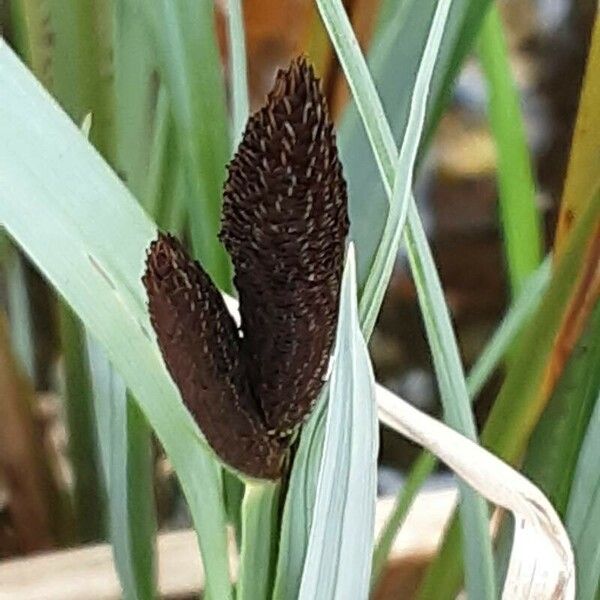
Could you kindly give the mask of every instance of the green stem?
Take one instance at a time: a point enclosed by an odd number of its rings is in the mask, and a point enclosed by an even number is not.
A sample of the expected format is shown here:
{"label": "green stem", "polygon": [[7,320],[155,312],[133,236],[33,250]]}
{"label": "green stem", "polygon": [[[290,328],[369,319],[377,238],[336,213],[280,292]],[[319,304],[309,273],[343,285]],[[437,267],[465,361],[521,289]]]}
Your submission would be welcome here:
{"label": "green stem", "polygon": [[275,544],[278,536],[277,525],[277,519],[279,502],[280,484],[272,482],[253,482],[246,483],[244,499],[242,505],[242,542],[240,556],[240,573],[237,591],[237,600],[267,600],[270,596],[271,588],[273,581],[276,549]]}

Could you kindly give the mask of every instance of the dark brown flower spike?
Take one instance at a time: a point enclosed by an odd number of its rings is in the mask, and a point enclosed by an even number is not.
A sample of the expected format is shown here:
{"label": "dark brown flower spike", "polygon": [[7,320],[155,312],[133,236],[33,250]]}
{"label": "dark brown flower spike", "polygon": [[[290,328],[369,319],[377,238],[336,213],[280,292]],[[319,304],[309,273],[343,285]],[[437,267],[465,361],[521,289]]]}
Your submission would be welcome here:
{"label": "dark brown flower spike", "polygon": [[236,325],[226,308],[221,295],[200,265],[190,259],[178,240],[172,236],[160,234],[148,249],[147,266],[143,279],[148,294],[150,315],[166,365],[187,407],[198,423],[208,443],[219,457],[237,470],[254,477],[276,479],[280,474],[284,456],[284,446],[269,434],[259,416],[240,357],[239,338]]}
{"label": "dark brown flower spike", "polygon": [[200,265],[190,259],[176,238],[160,234],[148,251],[147,268],[143,280],[148,293],[151,318],[165,362],[187,405],[214,451],[229,465],[253,477],[276,478],[281,474],[290,437],[310,411],[323,383],[335,334],[339,290],[348,225],[346,191],[327,108],[312,67],[301,57],[279,74],[264,108],[250,118],[237,153],[229,167],[229,176],[225,186],[221,238],[235,266],[234,282],[239,293],[242,337],[238,333],[218,291]]}
{"label": "dark brown flower spike", "polygon": [[261,405],[268,427],[286,437],[308,414],[322,385],[335,333],[339,288],[343,264],[345,238],[348,230],[346,187],[325,100],[312,68],[303,57],[294,61],[287,71],[280,71],[265,106],[250,118],[237,153],[229,167],[229,176],[225,186],[221,238],[232,259],[235,269],[234,283],[239,293],[244,338],[242,344],[252,388]]}

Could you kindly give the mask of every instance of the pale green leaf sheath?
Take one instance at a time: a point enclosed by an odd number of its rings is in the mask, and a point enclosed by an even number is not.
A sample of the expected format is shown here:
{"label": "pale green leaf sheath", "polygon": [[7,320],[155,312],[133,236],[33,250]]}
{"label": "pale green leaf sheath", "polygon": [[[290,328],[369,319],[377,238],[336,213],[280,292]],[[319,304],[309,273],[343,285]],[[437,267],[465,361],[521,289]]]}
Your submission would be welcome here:
{"label": "pale green leaf sheath", "polygon": [[337,334],[334,352],[334,363],[330,380],[323,447],[317,483],[314,512],[300,588],[299,599],[306,600],[317,598],[326,600],[368,597],[373,539],[376,492],[376,474],[378,443],[378,431],[375,398],[375,383],[368,353],[359,324],[356,297],[356,278],[353,246],[350,245],[342,284]]}

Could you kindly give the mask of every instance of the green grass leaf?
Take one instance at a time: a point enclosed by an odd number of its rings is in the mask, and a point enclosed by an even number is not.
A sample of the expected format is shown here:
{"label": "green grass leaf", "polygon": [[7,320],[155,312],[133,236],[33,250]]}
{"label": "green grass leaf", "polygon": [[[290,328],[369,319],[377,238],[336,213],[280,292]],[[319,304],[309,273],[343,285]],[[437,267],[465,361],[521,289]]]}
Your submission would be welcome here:
{"label": "green grass leaf", "polygon": [[273,596],[273,600],[297,600],[312,521],[318,476],[324,438],[328,385],[326,384],[319,396],[312,414],[302,429],[299,442],[292,469],[282,516],[278,558]]}
{"label": "green grass leaf", "polygon": [[574,348],[547,406],[538,423],[529,443],[523,465],[523,473],[538,485],[549,498],[562,518],[565,514],[579,453],[597,397],[597,393],[600,388],[600,303],[591,315],[585,331]]}
{"label": "green grass leaf", "polygon": [[596,600],[600,587],[600,546],[598,542],[600,534],[600,471],[598,467],[600,456],[600,394],[596,397],[595,406],[579,455],[566,517],[566,525],[574,546],[577,568],[577,599],[582,600]]}
{"label": "green grass leaf", "polygon": [[6,254],[1,260],[4,268],[6,281],[6,301],[8,308],[11,344],[15,355],[28,378],[35,386],[36,367],[35,344],[33,317],[30,294],[27,285],[25,262],[20,254],[15,248],[8,246]]}
{"label": "green grass leaf", "polygon": [[367,348],[360,329],[356,300],[356,285],[353,247],[350,245],[340,295],[340,306],[332,372],[330,377],[324,439],[319,470],[313,516],[298,598],[302,600],[317,598],[366,598],[368,594],[375,514],[378,431],[374,390],[375,383]]}
{"label": "green grass leaf", "polygon": [[[360,317],[362,330],[366,339],[370,339],[396,259],[399,243],[404,230],[410,204],[417,155],[424,126],[430,86],[450,7],[449,2],[442,11],[436,12],[423,52],[412,91],[409,110],[404,134],[394,169],[395,172],[389,211],[384,228],[360,301]],[[365,87],[363,93],[376,93],[373,88]],[[385,122],[385,118],[381,114],[377,117]],[[386,134],[383,130],[380,135],[384,139]],[[360,77],[360,69],[354,75]]]}
{"label": "green grass leaf", "polygon": [[236,149],[240,141],[248,119],[249,113],[248,85],[247,74],[245,37],[243,15],[243,8],[241,0],[227,0],[228,17],[229,73],[231,82],[232,100],[232,113],[233,149]]}
{"label": "green grass leaf", "polygon": [[[49,77],[44,77],[51,91],[76,124],[80,124],[88,114],[93,114],[90,138],[94,145],[109,163],[114,166],[116,153],[115,136],[114,87],[111,75],[112,35],[112,7],[108,1],[47,0],[47,26],[51,34],[51,58],[46,65],[31,63],[38,73],[40,68],[49,70]],[[103,505],[104,495],[98,471],[97,441],[95,437],[91,384],[83,350],[85,345],[85,332],[77,317],[67,305],[61,304],[59,308],[60,337],[64,369],[64,381],[63,394],[69,434],[68,450],[73,469],[76,524],[80,541],[100,540],[104,536],[103,517],[106,509]],[[30,49],[37,45],[38,39],[29,38]]]}
{"label": "green grass leaf", "polygon": [[187,206],[194,252],[214,281],[222,290],[229,291],[231,287],[230,261],[217,238],[220,221],[222,188],[225,178],[225,167],[230,155],[230,149],[225,92],[214,29],[214,7],[212,0],[157,0],[144,5],[154,36],[161,78],[168,90],[177,136],[177,142],[184,165]]}
{"label": "green grass leaf", "polygon": [[540,219],[536,204],[535,187],[518,92],[512,77],[502,23],[497,7],[493,4],[483,22],[479,40],[479,59],[487,82],[488,94],[488,117],[497,152],[497,177],[499,189],[499,203],[508,274],[513,294],[517,294],[528,276],[535,270],[541,260],[543,241]]}
{"label": "green grass leaf", "polygon": [[109,0],[48,0],[50,26],[52,31],[53,47],[51,66],[50,89],[61,105],[76,123],[80,124],[88,113],[93,114],[93,125],[90,137],[94,145],[110,164],[114,166],[116,154],[115,117],[115,96],[112,76],[112,7]]}
{"label": "green grass leaf", "polygon": [[[476,439],[476,432],[458,348],[439,278],[414,200],[409,201],[406,241],[411,269],[416,286],[436,372],[446,419],[449,424],[472,439]],[[366,129],[390,202],[395,174],[394,167],[398,156],[392,132],[386,119],[371,77],[340,0],[317,0],[321,15],[335,47]],[[468,486],[461,484],[461,517],[464,530],[467,582],[467,590],[471,596],[481,598],[494,598],[496,594],[491,542],[488,527],[488,511],[486,503]],[[442,1],[436,7],[436,16],[441,23],[445,22],[450,3]]]}
{"label": "green grass leaf", "polygon": [[144,206],[148,206],[146,193],[151,146],[148,142],[152,136],[153,117],[156,99],[154,86],[155,57],[142,5],[141,0],[115,0],[113,8],[113,25],[114,69],[116,168],[129,189]]}
{"label": "green grass leaf", "polygon": [[220,483],[220,468],[206,446],[195,423],[183,405],[164,365],[149,323],[141,280],[145,249],[156,234],[156,228],[119,180],[6,45],[0,41],[0,137],[4,140],[0,147],[0,223],[69,304],[93,336],[97,339],[139,403],[142,411],[164,447],[180,480],[199,538],[206,575],[206,594],[225,600],[232,597],[229,579],[225,522]]}
{"label": "green grass leaf", "polygon": [[156,582],[154,556],[156,521],[153,498],[153,470],[150,435],[147,423],[134,402],[128,396],[124,382],[112,367],[98,343],[88,336],[87,348],[94,393],[94,403],[104,476],[108,497],[108,519],[115,564],[126,600],[141,600],[155,597]]}
{"label": "green grass leaf", "polygon": [[105,490],[99,473],[100,469],[93,404],[93,398],[89,368],[85,355],[85,332],[77,316],[66,303],[60,303],[59,310],[60,338],[63,360],[62,396],[64,400],[65,414],[68,431],[68,454],[73,470],[73,501],[78,542],[98,541],[105,538]]}
{"label": "green grass leaf", "polygon": [[[393,0],[384,4],[380,23],[368,52],[368,65],[395,142],[399,145],[404,136],[416,76],[438,0]],[[342,117],[338,130],[338,142],[341,159],[348,184],[351,222],[351,235],[356,244],[359,289],[363,286],[372,264],[378,243],[382,235],[388,212],[385,188],[381,181],[376,159],[370,149],[370,143],[355,102],[350,102]],[[453,0],[433,75],[427,105],[424,147],[430,138],[448,98],[457,72],[477,33],[479,25],[491,0]]]}
{"label": "green grass leaf", "polygon": [[[549,256],[526,283],[514,304],[512,305],[473,366],[467,378],[467,387],[472,401],[476,400],[478,394],[497,368],[520,332],[523,331],[528,320],[538,307],[549,282],[551,271],[551,262]],[[382,531],[374,553],[372,584],[376,583],[383,569],[394,540],[421,486],[433,472],[438,462],[437,458],[424,450],[415,461],[399,493],[391,514]]]}

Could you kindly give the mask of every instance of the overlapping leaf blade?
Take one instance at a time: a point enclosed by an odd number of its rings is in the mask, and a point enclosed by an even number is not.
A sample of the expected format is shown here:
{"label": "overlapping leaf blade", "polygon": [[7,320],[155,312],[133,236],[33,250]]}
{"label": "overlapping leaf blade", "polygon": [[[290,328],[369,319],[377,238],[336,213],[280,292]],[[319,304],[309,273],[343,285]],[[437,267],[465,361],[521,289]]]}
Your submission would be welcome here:
{"label": "overlapping leaf blade", "polygon": [[368,353],[360,328],[357,311],[354,255],[352,245],[348,253],[340,297],[340,308],[334,356],[334,364],[330,379],[324,439],[316,490],[314,510],[299,594],[300,600],[358,597],[367,597],[370,575],[370,549],[373,545],[378,439],[378,430],[375,406],[375,383]]}
{"label": "overlapping leaf blade", "polygon": [[0,150],[0,222],[47,278],[65,298],[101,345],[139,402],[146,417],[166,449],[182,484],[199,537],[207,579],[207,593],[216,598],[231,598],[219,467],[205,445],[197,427],[183,406],[166,371],[151,333],[140,279],[145,249],[156,234],[155,227],[118,179],[4,43],[0,43],[0,136],[4,141]]}

